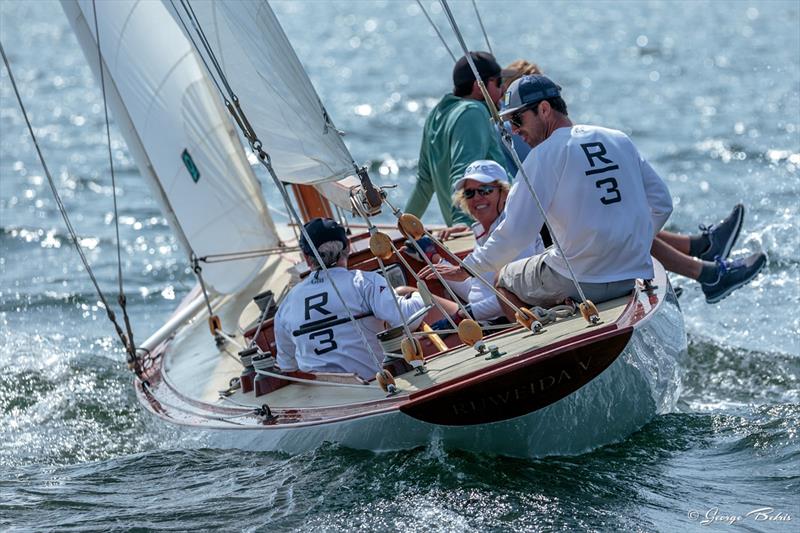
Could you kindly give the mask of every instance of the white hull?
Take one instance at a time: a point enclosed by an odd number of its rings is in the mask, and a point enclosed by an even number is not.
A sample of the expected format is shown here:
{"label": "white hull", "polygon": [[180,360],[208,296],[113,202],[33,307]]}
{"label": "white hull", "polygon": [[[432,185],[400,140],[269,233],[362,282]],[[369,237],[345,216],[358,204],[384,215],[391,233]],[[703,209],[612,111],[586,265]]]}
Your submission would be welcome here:
{"label": "white hull", "polygon": [[205,446],[260,451],[276,451],[299,453],[313,449],[325,442],[332,442],[357,449],[387,451],[412,448],[438,443],[447,448],[521,457],[578,454],[600,446],[620,441],[646,424],[655,416],[673,410],[679,393],[680,381],[680,360],[686,349],[686,341],[681,314],[671,290],[657,312],[638,325],[622,354],[600,375],[577,391],[546,407],[514,419],[474,426],[445,426],[426,423],[395,410],[343,421],[284,427],[267,426],[251,429],[244,426],[206,428],[195,426],[184,427]]}

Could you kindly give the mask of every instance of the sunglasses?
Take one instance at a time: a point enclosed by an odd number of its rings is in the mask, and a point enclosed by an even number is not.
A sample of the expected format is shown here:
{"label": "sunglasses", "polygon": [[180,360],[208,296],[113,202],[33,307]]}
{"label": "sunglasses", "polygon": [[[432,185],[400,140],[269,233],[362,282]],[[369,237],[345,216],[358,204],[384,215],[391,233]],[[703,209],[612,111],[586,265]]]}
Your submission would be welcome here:
{"label": "sunglasses", "polygon": [[463,192],[464,198],[468,199],[472,199],[477,193],[484,197],[490,195],[497,187],[488,185],[473,189],[464,189]]}
{"label": "sunglasses", "polygon": [[538,101],[536,104],[528,105],[520,109],[511,115],[510,115],[508,120],[513,126],[518,127],[522,127],[522,115],[526,112],[530,110],[534,110],[534,113],[538,105]]}

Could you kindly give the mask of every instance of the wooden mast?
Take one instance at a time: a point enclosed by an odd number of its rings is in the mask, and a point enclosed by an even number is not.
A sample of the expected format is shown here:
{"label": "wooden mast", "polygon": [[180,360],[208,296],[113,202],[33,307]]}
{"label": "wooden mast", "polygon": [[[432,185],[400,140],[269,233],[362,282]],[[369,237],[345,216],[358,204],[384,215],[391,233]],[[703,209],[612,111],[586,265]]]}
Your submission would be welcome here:
{"label": "wooden mast", "polygon": [[297,184],[290,184],[297,202],[301,217],[304,223],[318,217],[325,218],[334,218],[330,203],[327,199],[320,194],[314,186]]}

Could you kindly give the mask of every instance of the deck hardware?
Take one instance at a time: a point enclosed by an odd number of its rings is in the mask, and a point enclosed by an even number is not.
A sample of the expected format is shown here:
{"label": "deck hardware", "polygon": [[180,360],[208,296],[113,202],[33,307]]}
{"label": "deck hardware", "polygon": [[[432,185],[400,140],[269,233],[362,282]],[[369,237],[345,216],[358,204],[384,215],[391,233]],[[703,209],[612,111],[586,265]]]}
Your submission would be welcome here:
{"label": "deck hardware", "polygon": [[417,216],[409,213],[404,213],[398,217],[398,228],[403,235],[416,241],[422,238],[425,234],[425,229],[423,224]]}
{"label": "deck hardware", "polygon": [[379,232],[375,232],[370,237],[369,244],[370,250],[374,256],[379,257],[384,260],[388,260],[393,254],[391,238],[385,233]]}
{"label": "deck hardware", "polygon": [[483,338],[483,334],[482,329],[476,321],[468,317],[460,322],[457,327],[460,340],[464,343],[471,346],[476,346]]}
{"label": "deck hardware", "polygon": [[507,354],[507,352],[501,352],[499,348],[498,347],[494,345],[489,345],[488,349],[490,353],[487,357],[485,357],[486,360],[490,360],[495,359]]}
{"label": "deck hardware", "polygon": [[596,307],[591,300],[586,300],[578,305],[581,313],[581,314],[586,321],[590,323],[590,325],[596,325],[601,322],[598,311]]}
{"label": "deck hardware", "polygon": [[401,349],[405,361],[413,367],[416,371],[416,376],[425,373],[424,366],[424,353],[420,341],[414,337],[404,337],[401,342]]}
{"label": "deck hardware", "polygon": [[518,312],[515,313],[515,318],[518,323],[527,329],[531,330],[534,334],[540,332],[542,328],[542,319],[536,312],[524,307],[520,307]]}
{"label": "deck hardware", "polygon": [[376,374],[376,380],[380,386],[384,391],[388,393],[387,397],[393,396],[399,392],[396,386],[395,381],[392,375],[389,371],[384,369],[377,373]]}
{"label": "deck hardware", "polygon": [[255,415],[263,418],[264,423],[272,423],[276,421],[278,417],[272,413],[270,408],[265,402],[261,407],[254,409]]}
{"label": "deck hardware", "polygon": [[479,341],[473,345],[477,352],[474,357],[480,357],[478,356],[486,355],[489,351],[489,349],[483,341]]}

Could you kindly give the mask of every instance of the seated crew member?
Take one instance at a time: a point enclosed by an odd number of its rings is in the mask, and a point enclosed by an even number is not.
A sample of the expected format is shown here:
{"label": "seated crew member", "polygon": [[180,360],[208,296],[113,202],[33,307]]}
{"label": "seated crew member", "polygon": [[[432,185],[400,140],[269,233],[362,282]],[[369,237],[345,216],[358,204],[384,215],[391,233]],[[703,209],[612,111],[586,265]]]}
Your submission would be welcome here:
{"label": "seated crew member", "polygon": [[[463,177],[456,182],[453,202],[461,209],[466,212],[476,221],[471,227],[476,239],[476,245],[482,245],[488,240],[490,235],[505,217],[505,206],[510,187],[507,171],[500,165],[492,160],[478,160],[468,166]],[[471,317],[485,323],[505,316],[495,293],[485,284],[475,279],[464,282],[452,282],[456,291],[468,301]],[[543,252],[544,247],[540,236],[519,252],[515,259],[525,258]],[[497,272],[485,272],[482,277],[494,285]],[[457,318],[464,318],[460,309]]]}
{"label": "seated crew member", "polygon": [[[323,272],[304,236],[300,243],[306,260],[313,272],[296,286],[291,289],[277,311],[274,322],[278,367],[285,372],[300,370],[308,372],[343,372],[354,373],[364,379],[372,379],[380,369],[375,357],[382,363],[383,352],[376,337],[377,333],[387,328],[386,323],[395,326],[425,306],[421,296],[405,287],[410,297],[398,297],[386,280],[378,273],[347,269],[349,243],[345,230],[335,220],[318,218],[306,223],[305,228],[328,270]],[[349,320],[345,305],[338,297],[332,285],[332,279],[359,325],[354,324]],[[442,318],[441,314],[435,308],[424,317],[433,322]],[[439,298],[448,313],[455,312],[455,304]],[[362,339],[357,327],[362,330],[372,349],[372,354]],[[395,299],[399,304],[403,316],[399,316]],[[413,331],[422,319],[410,326]]]}
{"label": "seated crew member", "polygon": [[[693,235],[683,235],[663,230],[658,232],[654,239],[651,249],[651,255],[661,262],[666,270],[690,278],[700,283],[708,303],[715,303],[753,279],[766,263],[766,254],[758,252],[742,259],[727,261],[729,255],[740,232],[744,217],[745,207],[741,204],[737,204],[726,218],[718,224],[700,225],[701,233]],[[542,73],[537,65],[519,58],[504,68],[501,73],[502,77],[501,90],[505,93],[510,85],[517,79],[525,75]],[[525,143],[516,142],[521,138],[513,134],[514,146],[520,161],[524,161],[531,148]],[[550,243],[545,229],[543,233],[546,245]],[[511,160],[504,145],[506,156]],[[513,164],[507,168],[516,168]]]}
{"label": "seated crew member", "polygon": [[[600,127],[572,124],[558,86],[545,76],[529,75],[514,81],[505,96],[504,117],[509,117],[515,131],[534,149],[522,164],[586,297],[596,303],[622,296],[632,290],[636,278],[652,279],[653,271],[650,249],[655,233],[660,230],[672,211],[672,200],[666,185],[623,132]],[[497,286],[515,303],[548,307],[578,296],[563,257],[555,247],[530,258],[511,262],[545,222],[526,184],[518,179],[506,202],[506,216],[483,245],[477,247],[464,262],[478,273],[499,270]],[[436,269],[447,279],[465,279],[469,276],[463,268],[437,264]],[[512,310],[504,308],[509,319],[513,316]],[[434,275],[425,270],[426,278]]]}

